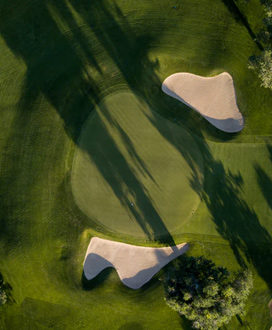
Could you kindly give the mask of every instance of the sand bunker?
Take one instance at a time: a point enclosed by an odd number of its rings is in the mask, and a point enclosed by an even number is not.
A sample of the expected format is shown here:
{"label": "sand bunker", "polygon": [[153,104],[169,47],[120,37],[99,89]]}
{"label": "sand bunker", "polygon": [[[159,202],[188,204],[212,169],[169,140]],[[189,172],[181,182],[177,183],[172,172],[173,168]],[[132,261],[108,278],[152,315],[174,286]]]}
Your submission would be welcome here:
{"label": "sand bunker", "polygon": [[164,80],[162,87],[163,92],[177,99],[198,112],[215,127],[225,132],[231,133],[241,131],[244,125],[243,117],[239,110],[236,102],[236,98],[233,80],[230,74],[225,72],[213,77],[203,77],[189,73],[175,73]]}
{"label": "sand bunker", "polygon": [[127,286],[133,289],[137,289],[141,287],[146,283],[163,267],[172,260],[186,252],[189,246],[187,242],[173,247],[157,248],[135,246],[123,243],[93,237],[88,247],[84,262],[84,273],[86,278],[90,280],[97,276],[100,272],[106,268],[111,267],[115,268],[122,282]]}

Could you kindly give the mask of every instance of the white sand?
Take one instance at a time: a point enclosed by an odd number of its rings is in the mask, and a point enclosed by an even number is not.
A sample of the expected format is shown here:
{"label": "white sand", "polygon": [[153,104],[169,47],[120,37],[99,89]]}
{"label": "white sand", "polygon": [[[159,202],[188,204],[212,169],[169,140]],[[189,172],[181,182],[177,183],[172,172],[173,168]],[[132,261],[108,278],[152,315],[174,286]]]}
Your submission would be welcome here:
{"label": "white sand", "polygon": [[135,246],[128,244],[93,237],[91,240],[87,250],[84,262],[84,271],[85,277],[89,280],[93,279],[96,276],[104,269],[110,267],[115,268],[122,282],[127,286],[133,289],[137,289],[141,287],[146,283],[163,267],[172,260],[186,252],[189,246],[187,242],[173,247],[156,248]]}
{"label": "white sand", "polygon": [[244,121],[236,102],[236,96],[232,76],[226,72],[214,77],[203,77],[189,73],[175,73],[164,80],[162,87],[163,92],[182,102],[198,112],[215,127],[223,131],[231,133],[241,131],[244,125]]}

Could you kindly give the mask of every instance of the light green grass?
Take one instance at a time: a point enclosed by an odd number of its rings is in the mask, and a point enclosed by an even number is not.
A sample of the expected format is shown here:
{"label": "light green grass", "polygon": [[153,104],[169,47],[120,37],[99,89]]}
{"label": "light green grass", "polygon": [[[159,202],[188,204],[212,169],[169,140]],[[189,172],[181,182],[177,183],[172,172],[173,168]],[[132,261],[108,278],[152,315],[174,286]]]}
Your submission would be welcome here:
{"label": "light green grass", "polygon": [[[170,310],[163,300],[163,288],[156,279],[141,291],[132,291],[122,285],[115,272],[105,272],[92,283],[89,291],[84,289],[81,280],[83,258],[91,236],[97,235],[138,244],[155,244],[143,238],[139,239],[129,235],[113,235],[81,212],[75,203],[71,189],[71,175],[73,159],[83,124],[94,109],[106,96],[126,87],[136,94],[161,116],[152,115],[150,121],[166,142],[175,147],[190,167],[195,153],[174,141],[176,136],[168,131],[170,124],[162,125],[162,116],[190,131],[202,154],[205,172],[203,189],[197,189],[198,178],[193,176],[195,188],[203,200],[194,216],[172,238],[175,242],[190,241],[192,246],[190,253],[196,255],[202,254],[231,269],[239,267],[237,260],[244,258],[254,273],[254,293],[248,304],[248,314],[244,319],[252,329],[265,329],[269,327],[269,315],[267,305],[270,296],[271,280],[269,265],[271,224],[271,154],[263,142],[271,143],[272,121],[271,112],[272,97],[270,92],[260,88],[254,73],[247,70],[247,58],[258,49],[243,25],[236,20],[221,0],[181,0],[175,10],[176,0],[142,1],[119,0],[115,3],[108,1],[0,0],[0,112],[0,181],[1,208],[0,219],[0,271],[13,288],[12,292],[16,303],[0,310],[0,329],[162,329],[181,329],[186,327],[176,313]],[[161,92],[161,82],[169,75],[180,70],[203,75],[214,75],[226,70],[233,75],[239,106],[245,118],[246,128],[239,135],[228,135],[215,129],[200,116]],[[248,329],[247,325],[241,326],[235,318],[229,329]],[[221,142],[214,145],[210,140]]]}

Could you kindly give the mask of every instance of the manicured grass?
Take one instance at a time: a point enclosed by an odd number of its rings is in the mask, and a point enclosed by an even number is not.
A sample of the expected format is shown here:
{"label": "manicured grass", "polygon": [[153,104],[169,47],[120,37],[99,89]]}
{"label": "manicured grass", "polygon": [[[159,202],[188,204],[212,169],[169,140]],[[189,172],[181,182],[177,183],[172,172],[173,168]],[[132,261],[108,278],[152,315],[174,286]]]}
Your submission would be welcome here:
{"label": "manicured grass", "polygon": [[249,24],[249,25],[255,34],[257,35],[259,32],[263,27],[264,9],[264,7],[259,0],[244,1],[242,0],[235,0],[236,5],[247,20]]}
{"label": "manicured grass", "polygon": [[[253,72],[247,70],[247,60],[257,49],[248,32],[221,0],[183,0],[178,3],[173,0],[127,1],[81,1],[0,0],[0,112],[0,181],[1,206],[0,217],[0,270],[6,281],[11,284],[15,304],[0,309],[0,329],[167,329],[185,329],[184,321],[163,302],[163,287],[156,279],[140,291],[131,291],[122,285],[114,271],[106,271],[92,283],[82,283],[82,263],[87,246],[92,235],[148,245],[154,242],[134,234],[112,233],[99,224],[99,219],[91,219],[82,212],[75,203],[71,186],[72,165],[83,125],[97,106],[111,94],[125,87],[140,97],[150,108],[149,129],[152,134],[159,133],[162,146],[168,144],[173,153],[179,153],[194,188],[203,200],[192,218],[179,227],[168,238],[168,242],[192,242],[191,254],[202,254],[231,269],[236,269],[245,261],[254,272],[254,292],[248,304],[248,315],[243,319],[253,329],[268,329],[269,317],[267,305],[271,292],[270,260],[271,256],[271,138],[272,120],[271,113],[272,97],[270,92],[261,88]],[[161,82],[173,72],[186,71],[203,75],[214,75],[226,70],[232,74],[237,92],[238,103],[246,121],[246,128],[239,135],[229,135],[219,132],[198,115],[161,92]],[[180,143],[177,138],[184,127],[191,133],[192,143]],[[186,147],[197,143],[204,165],[197,166],[199,155],[191,148]],[[234,319],[229,329],[249,328]],[[127,155],[124,162],[135,168],[138,162]],[[121,117],[110,108],[109,112],[121,126]],[[204,183],[200,185],[200,179],[201,166],[204,166]],[[113,127],[107,126],[104,132],[113,132]],[[144,150],[137,144],[137,154]],[[162,116],[176,124],[164,122]],[[149,173],[155,176],[153,164]],[[118,148],[123,149],[125,144],[120,142]],[[104,167],[99,164],[100,174]]]}
{"label": "manicured grass", "polygon": [[[109,230],[125,235],[132,234],[136,237],[156,240],[180,231],[185,222],[189,221],[192,215],[199,205],[200,199],[190,181],[193,168],[202,182],[203,171],[202,156],[193,138],[183,127],[176,125],[152,112],[144,102],[135,95],[126,91],[109,95],[97,108],[96,112],[91,114],[82,131],[75,156],[72,175],[72,187],[75,199],[80,209],[87,215]],[[191,150],[193,162],[189,165],[176,148],[160,133],[161,129],[168,134],[168,139],[174,138],[176,144],[184,145],[183,148]],[[156,128],[152,123],[156,120]]]}

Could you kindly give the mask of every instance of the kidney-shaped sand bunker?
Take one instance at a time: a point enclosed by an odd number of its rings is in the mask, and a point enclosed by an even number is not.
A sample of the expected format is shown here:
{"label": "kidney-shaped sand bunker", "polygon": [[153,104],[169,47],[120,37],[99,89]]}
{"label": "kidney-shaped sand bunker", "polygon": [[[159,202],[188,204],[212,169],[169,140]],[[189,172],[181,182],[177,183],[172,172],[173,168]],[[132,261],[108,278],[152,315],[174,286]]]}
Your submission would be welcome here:
{"label": "kidney-shaped sand bunker", "polygon": [[112,232],[138,237],[145,237],[152,239],[178,232],[184,222],[190,218],[199,204],[199,196],[190,183],[194,175],[201,181],[202,175],[202,157],[193,137],[182,127],[174,124],[155,113],[141,100],[130,92],[120,92],[107,96],[102,102],[90,115],[83,127],[74,161],[72,175],[72,188],[75,200],[79,208],[90,218]]}
{"label": "kidney-shaped sand bunker", "polygon": [[216,128],[228,133],[233,133],[241,131],[244,126],[244,119],[237,105],[236,99],[236,95],[233,80],[230,74],[224,72],[214,77],[203,77],[193,74],[185,72],[173,74],[165,79],[162,85],[162,90],[167,94],[187,105],[199,113]]}

